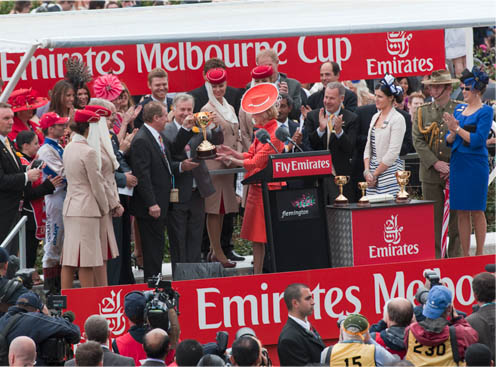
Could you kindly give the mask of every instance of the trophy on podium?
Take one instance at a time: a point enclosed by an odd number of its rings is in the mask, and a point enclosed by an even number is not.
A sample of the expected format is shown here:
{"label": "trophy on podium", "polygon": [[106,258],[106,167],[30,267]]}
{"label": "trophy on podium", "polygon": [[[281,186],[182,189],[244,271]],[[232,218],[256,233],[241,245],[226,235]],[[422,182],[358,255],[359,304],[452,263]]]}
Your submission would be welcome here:
{"label": "trophy on podium", "polygon": [[335,176],[334,180],[335,184],[339,186],[339,191],[340,193],[334,202],[334,205],[343,206],[345,206],[349,204],[348,200],[343,194],[343,186],[349,181],[350,177],[348,176]]}
{"label": "trophy on podium", "polygon": [[405,188],[409,181],[409,178],[411,174],[411,171],[406,171],[400,170],[395,173],[396,179],[400,187],[400,191],[397,195],[396,200],[397,203],[406,203],[410,201],[409,195],[406,191]]}
{"label": "trophy on podium", "polygon": [[359,198],[358,205],[362,206],[366,206],[370,205],[370,203],[366,196],[366,190],[368,186],[367,182],[360,182],[358,183],[358,187],[362,192],[362,196],[360,199]]}
{"label": "trophy on podium", "polygon": [[201,160],[205,160],[212,159],[216,157],[216,147],[207,140],[207,128],[212,122],[212,115],[208,112],[200,112],[194,114],[196,125],[202,130],[204,140],[202,142],[197,148],[197,158]]}

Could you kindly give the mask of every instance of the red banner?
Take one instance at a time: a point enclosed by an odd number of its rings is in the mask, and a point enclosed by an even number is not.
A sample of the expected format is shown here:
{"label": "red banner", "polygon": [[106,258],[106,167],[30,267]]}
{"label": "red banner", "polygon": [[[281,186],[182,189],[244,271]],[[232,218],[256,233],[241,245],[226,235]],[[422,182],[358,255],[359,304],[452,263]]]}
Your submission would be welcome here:
{"label": "red banner", "polygon": [[[433,203],[419,205],[397,206],[358,210],[353,211],[352,217],[353,233],[353,243],[354,265],[382,264],[394,262],[413,261],[431,259],[435,258]],[[367,230],[363,231],[363,223],[367,223]]]}
{"label": "red banner", "polygon": [[[149,71],[156,67],[163,67],[169,74],[171,92],[192,90],[203,84],[202,69],[205,61],[214,57],[223,58],[228,68],[228,82],[230,86],[243,87],[251,80],[250,71],[255,65],[255,55],[260,49],[273,48],[278,53],[280,61],[279,70],[304,83],[319,81],[319,67],[324,61],[333,60],[342,66],[341,80],[348,80],[381,78],[385,72],[403,76],[423,75],[445,67],[444,30],[421,31],[298,37],[220,41],[188,42],[82,48],[52,49],[40,49],[34,55],[17,87],[32,87],[38,90],[40,94],[47,95],[48,91],[64,74],[64,60],[70,57],[78,57],[85,61],[95,77],[111,71],[126,83],[133,95],[137,95],[149,93],[146,76]],[[0,76],[5,82],[10,79],[22,55],[0,53]]]}
{"label": "red banner", "polygon": [[329,175],[333,172],[331,167],[332,163],[330,154],[320,155],[300,157],[290,157],[280,158],[276,156],[272,160],[273,174],[273,178],[284,178],[310,176]]}
{"label": "red banner", "polygon": [[[284,290],[289,284],[297,282],[307,284],[313,292],[315,302],[314,313],[309,319],[325,340],[338,338],[337,318],[341,315],[358,312],[364,314],[372,324],[382,319],[383,308],[387,300],[394,297],[406,297],[413,301],[416,289],[424,283],[423,271],[427,269],[439,269],[442,282],[454,292],[454,307],[469,314],[474,300],[471,284],[473,276],[483,271],[485,264],[496,262],[494,255],[483,256],[339,268],[260,275],[173,282],[173,288],[180,293],[180,309],[181,339],[193,338],[203,342],[214,341],[216,332],[220,330],[229,331],[231,343],[237,330],[245,326],[251,327],[267,346],[277,344],[278,336],[287,318],[287,310],[282,299]],[[132,290],[146,288],[145,284],[137,285],[65,290],[61,293],[68,296],[68,308],[76,313],[76,322],[82,331],[85,319],[93,314],[100,314],[109,320],[113,338],[122,335],[129,326],[123,310],[125,294]]]}

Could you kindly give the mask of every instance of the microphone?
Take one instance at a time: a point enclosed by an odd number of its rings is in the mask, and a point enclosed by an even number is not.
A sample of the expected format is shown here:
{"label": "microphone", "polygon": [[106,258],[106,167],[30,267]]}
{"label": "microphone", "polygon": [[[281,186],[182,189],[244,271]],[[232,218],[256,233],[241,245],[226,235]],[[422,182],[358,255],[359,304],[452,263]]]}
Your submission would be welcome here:
{"label": "microphone", "polygon": [[268,144],[273,148],[276,153],[280,153],[272,143],[270,139],[270,135],[266,129],[261,128],[257,130],[255,134],[256,138],[263,144]]}
{"label": "microphone", "polygon": [[275,135],[277,139],[284,143],[291,143],[302,152],[303,152],[302,148],[294,141],[290,138],[289,130],[284,126],[281,125],[275,132]]}

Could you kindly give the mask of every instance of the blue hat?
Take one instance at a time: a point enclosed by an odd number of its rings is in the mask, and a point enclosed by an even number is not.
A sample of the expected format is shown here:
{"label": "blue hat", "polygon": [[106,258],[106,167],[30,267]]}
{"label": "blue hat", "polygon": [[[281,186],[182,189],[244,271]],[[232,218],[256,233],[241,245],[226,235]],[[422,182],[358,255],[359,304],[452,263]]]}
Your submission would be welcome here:
{"label": "blue hat", "polygon": [[5,248],[1,247],[0,248],[0,263],[4,263],[8,262],[9,258],[9,254]]}
{"label": "blue hat", "polygon": [[447,307],[451,304],[452,298],[452,293],[449,289],[444,286],[434,286],[429,292],[427,301],[423,309],[423,315],[428,318],[433,319],[439,318],[445,311]]}
{"label": "blue hat", "polygon": [[20,295],[16,302],[16,305],[27,306],[29,306],[37,309],[41,311],[42,311],[44,306],[39,296],[35,293],[31,291],[24,293]]}
{"label": "blue hat", "polygon": [[124,301],[124,312],[127,317],[132,318],[144,313],[145,308],[146,304],[146,299],[145,295],[141,292],[138,291],[134,291],[126,294]]}

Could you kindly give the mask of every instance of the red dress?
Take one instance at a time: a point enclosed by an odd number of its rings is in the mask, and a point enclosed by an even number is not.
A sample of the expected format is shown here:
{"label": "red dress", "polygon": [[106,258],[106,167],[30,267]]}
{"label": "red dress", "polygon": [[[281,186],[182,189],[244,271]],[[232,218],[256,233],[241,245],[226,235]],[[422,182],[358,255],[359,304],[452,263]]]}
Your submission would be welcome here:
{"label": "red dress", "polygon": [[28,123],[30,125],[30,129],[16,116],[14,116],[14,123],[12,127],[12,131],[8,134],[8,137],[13,141],[15,140],[19,132],[27,130],[33,131],[38,137],[40,147],[44,142],[44,136],[38,124],[33,121],[29,120]]}
{"label": "red dress", "polygon": [[[240,237],[253,242],[263,243],[267,243],[266,234],[265,221],[261,186],[258,184],[253,184],[249,186],[243,222]],[[249,177],[265,168],[267,164],[269,155],[274,154],[273,148],[268,144],[263,144],[255,138],[250,147],[248,152],[243,153],[244,159],[243,164],[246,171],[245,178]],[[285,145],[275,137],[275,132],[278,127],[277,121],[274,119],[265,124],[263,128],[267,130],[271,137],[271,141],[278,151],[283,151]],[[270,189],[279,189],[284,183],[270,183]]]}

